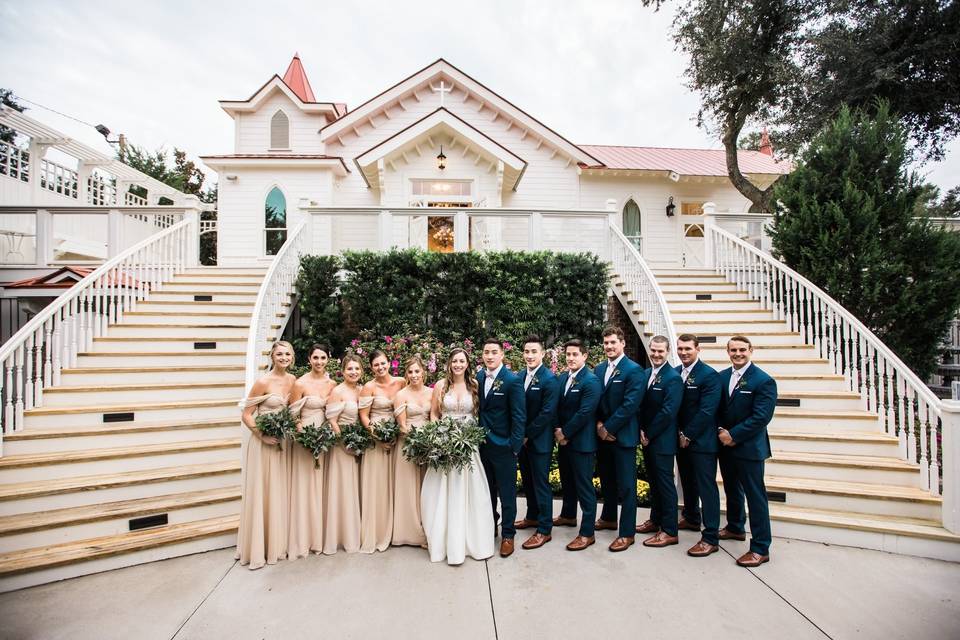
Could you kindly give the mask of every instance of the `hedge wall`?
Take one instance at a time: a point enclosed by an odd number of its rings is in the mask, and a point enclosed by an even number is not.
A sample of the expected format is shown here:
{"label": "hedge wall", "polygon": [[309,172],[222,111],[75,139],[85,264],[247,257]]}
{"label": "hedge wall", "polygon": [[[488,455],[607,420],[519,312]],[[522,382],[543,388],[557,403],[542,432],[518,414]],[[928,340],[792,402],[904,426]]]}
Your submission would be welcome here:
{"label": "hedge wall", "polygon": [[429,332],[445,343],[465,337],[477,341],[492,333],[515,341],[530,333],[540,334],[548,344],[575,336],[598,342],[603,322],[608,284],[606,266],[596,255],[543,252],[436,253],[413,249],[384,252],[349,252],[339,256],[303,256],[298,283],[303,330],[297,341],[298,347],[317,340],[329,341],[339,354],[347,345],[347,340],[363,332],[382,335]]}

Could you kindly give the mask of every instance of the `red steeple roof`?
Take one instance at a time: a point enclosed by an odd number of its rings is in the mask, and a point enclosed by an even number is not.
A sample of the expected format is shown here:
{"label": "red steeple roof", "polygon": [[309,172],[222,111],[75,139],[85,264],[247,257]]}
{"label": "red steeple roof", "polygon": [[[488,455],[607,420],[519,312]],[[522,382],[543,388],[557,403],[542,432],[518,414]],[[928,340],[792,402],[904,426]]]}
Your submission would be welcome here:
{"label": "red steeple roof", "polygon": [[316,102],[316,100],[302,64],[298,53],[295,53],[282,79],[290,88],[303,102],[312,103]]}

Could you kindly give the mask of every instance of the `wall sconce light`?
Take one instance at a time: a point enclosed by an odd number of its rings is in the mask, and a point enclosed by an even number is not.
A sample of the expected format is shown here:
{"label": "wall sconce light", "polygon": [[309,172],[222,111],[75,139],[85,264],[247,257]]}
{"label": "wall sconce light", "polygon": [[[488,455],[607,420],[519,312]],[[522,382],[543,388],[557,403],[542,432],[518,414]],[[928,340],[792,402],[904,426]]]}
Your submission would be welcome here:
{"label": "wall sconce light", "polygon": [[239,177],[235,174],[228,174],[224,177],[229,181],[236,181]]}
{"label": "wall sconce light", "polygon": [[446,165],[446,157],[443,153],[442,144],[441,146],[440,152],[437,157],[437,166],[440,171],[444,170]]}
{"label": "wall sconce light", "polygon": [[668,203],[665,208],[667,217],[673,217],[675,212],[676,207],[674,203],[674,199],[672,195],[668,199]]}

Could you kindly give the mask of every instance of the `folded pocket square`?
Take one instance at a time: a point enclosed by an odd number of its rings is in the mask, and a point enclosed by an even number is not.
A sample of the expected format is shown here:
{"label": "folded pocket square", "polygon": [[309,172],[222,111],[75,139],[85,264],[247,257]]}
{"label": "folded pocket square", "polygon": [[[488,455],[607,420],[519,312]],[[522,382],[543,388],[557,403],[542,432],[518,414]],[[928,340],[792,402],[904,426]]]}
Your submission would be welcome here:
{"label": "folded pocket square", "polygon": [[573,393],[578,393],[581,391],[578,389],[571,389],[570,392]]}
{"label": "folded pocket square", "polygon": [[615,384],[617,383],[621,383],[624,381],[620,380],[614,380],[611,382]]}
{"label": "folded pocket square", "polygon": [[745,390],[741,390],[740,393],[745,394],[752,394],[752,391]]}
{"label": "folded pocket square", "polygon": [[494,392],[494,394],[492,395],[498,396],[502,396],[505,394],[502,392]]}

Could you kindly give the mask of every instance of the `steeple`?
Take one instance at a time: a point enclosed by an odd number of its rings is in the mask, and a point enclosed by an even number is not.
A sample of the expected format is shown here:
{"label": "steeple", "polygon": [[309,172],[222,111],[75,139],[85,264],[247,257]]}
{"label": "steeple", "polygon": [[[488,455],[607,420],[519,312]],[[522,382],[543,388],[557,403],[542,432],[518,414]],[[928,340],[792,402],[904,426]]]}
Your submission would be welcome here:
{"label": "steeple", "polygon": [[311,103],[316,102],[311,86],[307,77],[298,53],[295,53],[283,77],[284,83],[288,85],[293,92],[304,102]]}
{"label": "steeple", "polygon": [[768,156],[773,157],[773,150],[772,146],[766,127],[764,127],[761,134],[761,139],[759,148],[759,152]]}

